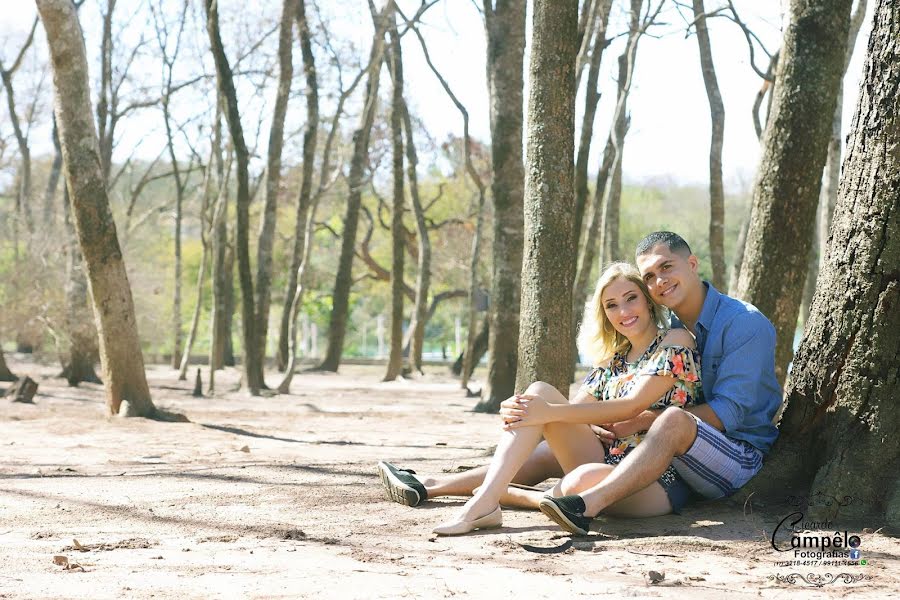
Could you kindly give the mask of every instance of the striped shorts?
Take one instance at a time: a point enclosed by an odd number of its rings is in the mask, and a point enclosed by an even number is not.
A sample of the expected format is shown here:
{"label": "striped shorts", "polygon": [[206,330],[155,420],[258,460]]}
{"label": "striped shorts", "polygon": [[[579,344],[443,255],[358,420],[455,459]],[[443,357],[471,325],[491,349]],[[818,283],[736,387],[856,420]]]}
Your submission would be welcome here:
{"label": "striped shorts", "polygon": [[757,448],[745,441],[731,439],[710,425],[688,412],[697,422],[697,437],[686,453],[673,459],[672,465],[692,490],[707,499],[714,499],[732,495],[756,474],[761,469],[763,455]]}

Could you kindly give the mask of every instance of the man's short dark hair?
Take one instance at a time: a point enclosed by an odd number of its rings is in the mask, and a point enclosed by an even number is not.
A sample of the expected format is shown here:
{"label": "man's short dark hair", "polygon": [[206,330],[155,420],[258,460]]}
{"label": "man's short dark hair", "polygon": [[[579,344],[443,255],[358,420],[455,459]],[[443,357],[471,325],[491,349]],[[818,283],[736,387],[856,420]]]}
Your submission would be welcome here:
{"label": "man's short dark hair", "polygon": [[692,251],[686,241],[679,235],[675,233],[667,231],[657,231],[648,235],[639,242],[635,251],[635,256],[638,257],[648,253],[656,246],[661,244],[666,246],[670,252],[687,255],[691,255]]}

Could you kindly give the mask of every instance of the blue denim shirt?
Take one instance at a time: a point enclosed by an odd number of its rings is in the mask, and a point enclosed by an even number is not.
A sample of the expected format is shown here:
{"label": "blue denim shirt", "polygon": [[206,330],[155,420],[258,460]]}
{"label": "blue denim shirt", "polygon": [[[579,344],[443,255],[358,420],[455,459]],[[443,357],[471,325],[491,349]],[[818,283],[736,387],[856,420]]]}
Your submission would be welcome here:
{"label": "blue denim shirt", "polygon": [[[779,433],[772,421],[782,402],[782,392],[774,373],[774,361],[776,337],[772,323],[753,305],[722,294],[708,282],[704,282],[707,293],[695,331],[697,347],[701,354],[701,376],[704,401],[716,414],[725,427],[725,434],[731,438],[748,442],[765,454],[769,451]],[[684,325],[673,315],[673,327]]]}

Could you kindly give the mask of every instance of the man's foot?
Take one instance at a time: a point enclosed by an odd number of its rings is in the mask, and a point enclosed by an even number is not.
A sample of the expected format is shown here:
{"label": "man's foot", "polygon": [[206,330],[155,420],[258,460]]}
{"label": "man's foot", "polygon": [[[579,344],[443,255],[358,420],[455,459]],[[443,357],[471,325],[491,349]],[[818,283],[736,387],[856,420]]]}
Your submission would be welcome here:
{"label": "man's foot", "polygon": [[541,511],[568,532],[581,535],[588,535],[593,518],[584,516],[584,512],[586,508],[583,499],[577,495],[554,498],[547,496],[540,501],[539,506]]}
{"label": "man's foot", "polygon": [[380,461],[377,468],[388,499],[398,503],[413,507],[422,504],[427,498],[427,492],[424,486],[414,475],[414,471],[407,469],[400,469],[388,462]]}

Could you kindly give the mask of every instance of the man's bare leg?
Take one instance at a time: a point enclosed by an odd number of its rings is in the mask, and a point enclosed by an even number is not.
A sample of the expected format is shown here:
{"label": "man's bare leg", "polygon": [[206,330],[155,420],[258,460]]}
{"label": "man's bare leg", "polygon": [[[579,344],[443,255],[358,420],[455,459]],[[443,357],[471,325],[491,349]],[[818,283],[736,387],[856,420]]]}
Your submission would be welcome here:
{"label": "man's bare leg", "polygon": [[592,517],[617,502],[648,487],[657,480],[671,463],[674,457],[684,454],[694,442],[697,432],[696,420],[679,408],[669,407],[654,422],[644,440],[614,469],[599,484],[579,493],[585,503],[585,516]]}

